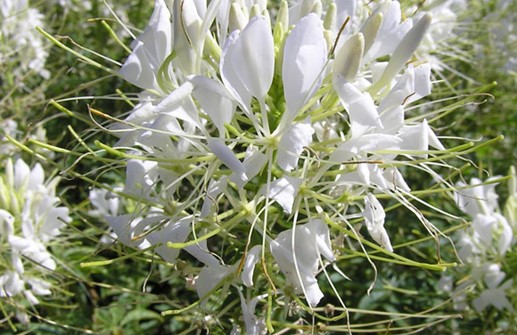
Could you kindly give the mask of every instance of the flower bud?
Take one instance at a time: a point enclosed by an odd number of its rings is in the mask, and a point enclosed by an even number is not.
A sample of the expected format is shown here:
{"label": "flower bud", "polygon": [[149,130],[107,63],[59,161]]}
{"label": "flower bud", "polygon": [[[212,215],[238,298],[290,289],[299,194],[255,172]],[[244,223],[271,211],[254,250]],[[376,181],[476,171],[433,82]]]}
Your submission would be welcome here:
{"label": "flower bud", "polygon": [[333,64],[333,75],[335,79],[339,75],[347,82],[353,81],[360,67],[363,54],[365,40],[362,33],[357,33],[348,39],[345,43],[340,49],[337,54],[335,60]]}

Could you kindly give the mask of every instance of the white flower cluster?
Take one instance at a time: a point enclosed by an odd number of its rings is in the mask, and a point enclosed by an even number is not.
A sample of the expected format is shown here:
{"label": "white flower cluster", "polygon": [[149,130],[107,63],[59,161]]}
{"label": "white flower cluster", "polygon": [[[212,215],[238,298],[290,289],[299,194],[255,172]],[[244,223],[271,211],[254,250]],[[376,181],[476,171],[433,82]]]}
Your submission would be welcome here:
{"label": "white flower cluster", "polygon": [[457,186],[462,190],[457,192],[456,201],[460,209],[472,219],[472,224],[463,231],[459,232],[458,240],[459,256],[470,271],[470,277],[453,289],[453,276],[444,276],[440,285],[453,293],[455,301],[455,308],[459,310],[466,309],[470,305],[464,288],[474,285],[478,286],[480,294],[471,302],[476,311],[481,311],[491,304],[499,310],[506,309],[512,310],[512,306],[505,291],[513,285],[513,279],[507,279],[506,273],[501,270],[500,262],[515,243],[514,235],[517,230],[516,209],[515,202],[517,198],[517,188],[515,184],[515,172],[513,169],[513,184],[510,188],[510,195],[504,213],[499,209],[498,196],[495,191],[496,183],[490,183],[494,178],[488,179],[485,183],[474,177],[468,186],[460,182]]}
{"label": "white flower cluster", "polygon": [[45,68],[45,63],[48,56],[48,52],[45,46],[44,37],[36,31],[35,26],[43,26],[43,14],[36,9],[29,7],[28,0],[3,0],[0,4],[0,64],[13,66],[14,75],[21,75],[25,74],[29,71],[33,71],[47,80],[51,74]]}
{"label": "white flower cluster", "polygon": [[[414,58],[431,25],[432,15],[421,11],[403,19],[399,1],[336,1],[302,0],[289,7],[286,1],[281,2],[273,21],[265,0],[243,1],[172,1],[156,0],[154,12],[146,29],[131,45],[133,51],[119,71],[126,80],[144,90],[138,97],[138,103],[128,116],[111,129],[120,138],[115,149],[129,151],[123,193],[140,204],[133,213],[108,216],[108,222],[120,241],[130,247],[153,248],[166,262],[175,263],[182,249],[204,265],[193,281],[202,304],[222,285],[236,287],[241,298],[247,333],[257,333],[263,322],[254,316],[255,305],[268,294],[257,292],[254,298],[245,298],[241,291],[254,286],[256,264],[262,262],[262,277],[278,295],[303,294],[311,307],[317,306],[323,296],[316,277],[325,265],[336,260],[329,227],[330,222],[349,228],[361,239],[349,220],[361,218],[372,239],[390,253],[393,249],[385,223],[386,215],[377,194],[387,195],[408,208],[431,233],[436,228],[407,200],[413,196],[397,166],[417,166],[423,171],[432,172],[425,159],[445,149],[423,116],[406,119],[408,105],[428,95],[431,90],[431,67],[425,58]],[[241,237],[237,256],[228,257],[216,242],[208,245],[208,238],[230,239],[235,234]],[[267,273],[280,270],[285,276],[285,282],[276,280]],[[266,265],[266,259],[274,260],[275,266]]]}
{"label": "white flower cluster", "polygon": [[8,137],[7,139],[6,135],[15,138],[18,131],[18,126],[17,122],[11,119],[2,119],[0,122],[0,126],[2,130],[0,134],[0,156],[4,156],[10,155],[17,151],[17,149],[15,145],[9,142]]}
{"label": "white flower cluster", "polygon": [[517,57],[516,53],[517,35],[517,15],[516,11],[517,7],[515,2],[507,0],[499,0],[497,3],[497,7],[495,12],[491,14],[486,18],[491,24],[491,34],[493,46],[497,49],[498,61],[504,61],[502,70],[507,73],[517,74]]}
{"label": "white flower cluster", "polygon": [[51,294],[52,283],[47,279],[51,271],[56,269],[56,263],[47,247],[60,233],[61,228],[70,220],[68,207],[58,207],[59,200],[54,193],[59,179],[45,181],[44,170],[38,163],[32,169],[20,158],[13,164],[9,158],[6,162],[4,174],[0,178],[0,230],[1,256],[3,260],[0,278],[0,297],[14,298],[23,307],[21,296],[31,304],[38,304],[40,300],[35,296]]}

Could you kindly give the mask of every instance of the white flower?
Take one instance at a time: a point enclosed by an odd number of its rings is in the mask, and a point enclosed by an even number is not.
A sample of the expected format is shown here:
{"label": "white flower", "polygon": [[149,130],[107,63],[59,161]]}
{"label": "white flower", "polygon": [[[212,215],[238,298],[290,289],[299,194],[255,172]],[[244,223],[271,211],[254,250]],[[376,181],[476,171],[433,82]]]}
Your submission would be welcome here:
{"label": "white flower", "polygon": [[8,68],[14,67],[13,71],[20,79],[29,72],[27,71],[33,71],[45,79],[50,78],[50,72],[44,68],[48,55],[48,51],[46,47],[44,37],[36,31],[35,26],[44,27],[43,16],[36,8],[30,7],[27,0],[3,0],[0,9],[0,35],[2,39],[2,43],[0,46],[0,63]]}
{"label": "white flower", "polygon": [[479,312],[483,311],[487,306],[492,305],[499,310],[508,309],[513,310],[512,304],[510,302],[505,291],[512,287],[513,279],[508,279],[505,283],[501,284],[505,277],[505,273],[501,271],[499,265],[495,264],[491,264],[486,267],[485,271],[484,281],[488,288],[482,292],[480,296],[473,300],[474,309]]}
{"label": "white flower", "polygon": [[[476,178],[472,178],[470,184],[471,187],[466,188],[455,193],[456,197],[455,199],[458,206],[462,211],[472,217],[474,217],[478,214],[490,214],[494,212],[498,205],[497,202],[498,196],[494,189],[498,184],[490,183],[483,184],[482,181]],[[464,188],[465,184],[460,182],[456,187]],[[490,182],[491,178],[486,181]]]}
{"label": "white flower", "polygon": [[0,296],[18,297],[22,294],[30,304],[38,304],[39,301],[36,296],[47,295],[51,294],[51,284],[46,277],[51,271],[56,269],[57,265],[54,257],[47,248],[47,244],[55,239],[60,233],[65,224],[71,221],[68,208],[58,206],[59,200],[55,195],[58,179],[46,181],[42,166],[37,164],[31,169],[22,159],[18,159],[14,165],[9,158],[6,162],[4,175],[0,177],[0,249],[10,253],[10,257],[3,257],[7,260],[10,258],[10,263],[5,263],[6,271],[0,278]]}
{"label": "white flower", "polygon": [[136,196],[138,197],[143,196],[146,198],[151,198],[153,193],[152,186],[155,184],[157,176],[156,171],[157,166],[156,162],[136,160],[130,160],[127,162],[126,173],[126,183],[123,192],[127,194]]}
{"label": "white flower", "polygon": [[331,247],[330,242],[328,226],[321,220],[312,220],[308,223],[282,232],[270,243],[271,252],[279,265],[282,271],[298,293],[303,293],[311,307],[315,307],[323,296],[323,294],[319,288],[316,277],[321,259],[321,254],[330,261],[335,260]]}
{"label": "white flower", "polygon": [[0,297],[12,297],[16,296],[22,292],[24,288],[24,281],[20,277],[20,275],[16,272],[10,271],[6,271],[4,274],[0,275]]}
{"label": "white flower", "polygon": [[[287,2],[282,2],[278,13],[269,13],[265,0],[197,1],[158,1],[150,24],[134,44],[134,51],[122,69],[128,79],[148,91],[139,96],[140,103],[114,131],[121,137],[118,145],[128,147],[142,159],[128,159],[124,192],[141,201],[140,213],[109,218],[110,224],[121,242],[137,248],[153,248],[166,262],[173,262],[185,252],[204,265],[200,268],[191,267],[189,275],[204,306],[209,297],[235,288],[239,291],[247,334],[261,332],[261,317],[255,315],[255,306],[261,294],[256,284],[268,279],[277,284],[274,275],[254,272],[264,245],[257,245],[255,231],[260,233],[294,293],[303,294],[311,307],[317,306],[323,296],[316,277],[325,264],[321,258],[334,261],[329,229],[325,221],[311,218],[313,213],[325,213],[333,221],[339,216],[362,216],[373,240],[389,251],[393,250],[385,225],[386,215],[373,190],[403,197],[411,190],[393,161],[427,153],[430,146],[442,150],[443,146],[426,121],[405,121],[405,106],[429,94],[431,86],[431,68],[427,65],[407,65],[412,59],[430,25],[430,16],[423,13],[413,25],[413,18],[402,19],[399,2],[383,1],[364,24],[360,22],[376,6],[350,1],[299,0],[289,10]],[[250,229],[248,242],[229,239],[231,248],[223,250],[221,239],[241,236],[241,228]],[[364,208],[356,202],[340,201],[348,195],[365,196]],[[285,223],[291,219],[304,224],[285,230]],[[349,15],[350,20],[344,31],[339,31]],[[277,293],[288,292],[283,287]]]}
{"label": "white flower", "polygon": [[88,214],[99,217],[110,216],[114,216],[118,214],[120,202],[120,198],[114,194],[110,192],[105,189],[96,188],[89,191],[89,199],[91,204],[94,209],[88,212],[90,213]]}
{"label": "white flower", "polygon": [[246,328],[246,335],[260,335],[265,333],[266,329],[265,320],[262,318],[256,318],[255,313],[256,306],[260,299],[263,299],[267,297],[267,295],[263,295],[257,296],[247,301],[244,297],[241,291],[238,291],[241,303],[241,307],[243,314],[244,319]]}
{"label": "white flower", "polygon": [[175,222],[169,220],[163,227],[152,232],[146,237],[147,241],[152,245],[159,245],[155,250],[165,261],[172,263],[176,260],[181,250],[167,246],[167,242],[178,243],[183,243],[191,232],[192,216],[181,218],[181,219]]}

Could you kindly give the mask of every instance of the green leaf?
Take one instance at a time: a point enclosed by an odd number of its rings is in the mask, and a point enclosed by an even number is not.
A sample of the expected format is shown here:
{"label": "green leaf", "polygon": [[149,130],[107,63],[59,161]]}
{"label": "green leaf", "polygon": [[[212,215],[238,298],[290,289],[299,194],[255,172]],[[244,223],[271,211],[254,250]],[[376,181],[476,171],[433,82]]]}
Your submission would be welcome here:
{"label": "green leaf", "polygon": [[137,309],[130,311],[122,320],[120,324],[119,325],[124,326],[132,322],[139,322],[143,320],[148,320],[153,319],[157,320],[161,322],[163,321],[162,317],[157,313],[156,312],[143,309]]}

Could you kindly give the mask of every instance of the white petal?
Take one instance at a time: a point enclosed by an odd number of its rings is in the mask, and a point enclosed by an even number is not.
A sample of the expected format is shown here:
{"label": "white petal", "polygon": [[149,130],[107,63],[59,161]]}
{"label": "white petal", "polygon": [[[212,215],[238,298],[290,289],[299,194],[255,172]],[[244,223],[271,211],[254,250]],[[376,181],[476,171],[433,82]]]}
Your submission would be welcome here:
{"label": "white petal", "polygon": [[294,2],[296,3],[289,8],[289,25],[293,25],[297,24],[300,20],[310,14],[313,9],[316,5],[319,0],[299,0]]}
{"label": "white petal", "polygon": [[427,63],[414,68],[414,88],[415,96],[411,97],[408,102],[412,102],[422,97],[424,97],[430,94],[432,85],[431,80],[431,65]]}
{"label": "white petal", "polygon": [[299,158],[305,147],[308,147],[312,142],[312,135],[314,134],[314,130],[311,125],[309,119],[306,119],[303,123],[299,123],[289,126],[287,131],[283,134],[278,146],[277,163],[284,171],[291,171],[297,167]]}
{"label": "white petal", "polygon": [[[427,151],[430,145],[440,150],[445,150],[445,149],[436,136],[425,120],[423,122],[417,125],[408,126],[410,125],[403,126],[400,130],[399,136],[403,141],[401,145],[401,150]],[[415,156],[422,157],[427,157],[427,153],[423,153]]]}
{"label": "white petal", "polygon": [[439,140],[435,133],[434,132],[428,124],[426,119],[424,119],[423,124],[428,128],[429,144],[432,147],[439,150],[445,150],[445,148]]}
{"label": "white petal", "polygon": [[211,180],[206,193],[207,193],[201,211],[200,216],[201,218],[205,217],[209,215],[213,206],[215,205],[214,200],[226,189],[227,183],[227,177],[223,176],[218,180]]}
{"label": "white petal", "polygon": [[310,14],[302,18],[288,36],[285,43],[282,67],[282,74],[284,89],[284,93],[287,106],[287,110],[283,117],[283,124],[287,125],[291,122],[299,111],[312,96],[319,87],[323,78],[323,69],[327,60],[327,47],[323,33],[323,28],[320,18],[315,14]]}
{"label": "white petal", "polygon": [[170,13],[163,0],[155,0],[155,6],[149,23],[144,32],[136,39],[146,45],[146,52],[154,65],[160,66],[163,61],[170,53],[172,44]]}
{"label": "white petal", "polygon": [[344,78],[338,76],[334,82],[334,87],[340,97],[342,105],[346,110],[350,118],[352,137],[357,137],[374,128],[383,128],[377,109],[373,100],[369,94],[365,92],[361,92],[354,84],[346,82]]}
{"label": "white petal", "polygon": [[335,261],[335,257],[331,247],[330,236],[329,230],[327,224],[321,220],[317,219],[318,220],[312,220],[305,225],[314,236],[317,244],[318,250],[322,255],[330,261]]}
{"label": "white petal", "polygon": [[134,229],[136,225],[142,218],[135,218],[133,214],[126,214],[119,216],[110,216],[106,218],[109,225],[113,230],[117,237],[119,241],[128,246],[135,247],[142,243],[143,239],[131,240],[134,235]]}
{"label": "white petal", "polygon": [[218,129],[221,137],[224,136],[225,130],[225,124],[229,124],[232,120],[235,109],[234,103],[221,83],[210,78],[202,76],[196,76],[190,79],[190,80],[195,86],[193,93],[196,99]]}
{"label": "white petal", "polygon": [[[239,289],[238,291],[241,303],[241,308],[246,328],[246,335],[258,335],[265,334],[265,329],[266,327],[264,318],[256,318],[255,313],[256,306],[259,300],[267,297],[267,294],[260,295],[255,297],[251,299],[248,303]],[[234,326],[231,335],[240,335],[240,329]]]}
{"label": "white petal", "polygon": [[144,32],[132,44],[133,51],[128,58],[120,70],[120,74],[129,82],[139,87],[146,89],[159,89],[156,78],[159,69],[163,62],[170,53],[172,49],[172,33],[170,17],[170,13],[163,0],[156,0],[154,10],[148,25]]}
{"label": "white petal", "polygon": [[419,124],[417,125],[406,125],[401,128],[399,136],[403,141],[401,145],[402,150],[420,151],[425,152],[414,156],[421,157],[427,157],[426,151],[428,150],[429,146],[429,139],[428,128],[423,124]]}
{"label": "white petal", "polygon": [[497,218],[498,224],[498,229],[500,234],[498,244],[498,250],[500,255],[504,255],[508,251],[512,244],[513,240],[513,232],[512,228],[508,222],[505,217],[498,213],[493,214]]}
{"label": "white petal", "polygon": [[262,245],[257,245],[252,248],[249,251],[245,261],[241,276],[241,279],[244,285],[248,287],[253,287],[253,277],[255,265],[257,264],[260,259],[260,253],[262,249]]}
{"label": "white petal", "polygon": [[473,305],[476,311],[480,312],[484,310],[487,306],[492,305],[498,309],[501,310],[505,309],[512,310],[512,306],[508,299],[506,294],[503,289],[487,289],[480,294],[480,296],[473,300]]}
{"label": "white petal", "polygon": [[399,189],[404,191],[406,192],[410,192],[410,188],[406,182],[405,181],[401,173],[394,167],[390,168],[388,168],[384,170],[383,175],[388,184],[388,185],[391,190],[395,190]]}
{"label": "white petal", "polygon": [[236,45],[241,31],[233,31],[228,37],[223,48],[220,61],[220,69],[221,77],[226,88],[242,106],[245,112],[250,113],[251,111],[250,103],[252,95],[247,89],[244,83],[238,74],[238,70],[232,62],[232,56],[235,51]]}
{"label": "white petal", "polygon": [[24,288],[24,283],[17,272],[6,272],[0,276],[0,297],[7,297],[5,296],[13,297],[22,292]]}
{"label": "white petal", "polygon": [[372,86],[369,90],[374,94],[380,90],[383,86],[388,84],[394,76],[395,76],[411,57],[420,44],[431,23],[432,18],[431,14],[427,13],[420,19],[410,31],[406,34],[392,54],[390,60],[383,73],[380,79],[375,83]]}
{"label": "white petal", "polygon": [[88,212],[91,215],[102,217],[110,215],[113,216],[117,215],[119,207],[120,199],[119,197],[105,189],[99,188],[95,188],[90,190],[89,195],[89,200],[91,204],[94,209]]}
{"label": "white petal", "polygon": [[30,173],[30,175],[28,185],[28,190],[32,190],[36,191],[40,187],[43,185],[45,177],[44,176],[44,172],[42,167],[38,162],[33,168]]}
{"label": "white petal", "polygon": [[202,307],[209,297],[207,294],[213,289],[225,278],[233,271],[232,267],[216,264],[218,265],[211,265],[203,267],[195,283],[196,290],[199,298],[204,300],[201,303]]}
{"label": "white petal", "polygon": [[235,173],[230,176],[230,180],[238,185],[239,188],[243,188],[246,183],[246,181],[250,180],[258,174],[263,168],[267,162],[267,156],[261,152],[254,146],[250,145],[246,151],[246,155],[243,162],[245,169],[247,180],[244,180],[238,177]]}
{"label": "white petal", "polygon": [[192,217],[190,215],[189,217],[185,217],[173,223],[170,221],[160,229],[151,233],[147,236],[147,240],[153,245],[161,244],[154,250],[165,260],[170,263],[173,263],[179,255],[180,249],[171,248],[167,246],[167,242],[180,243],[184,243],[191,230]]}
{"label": "white petal", "polygon": [[[274,199],[277,203],[281,205],[285,212],[289,214],[292,212],[292,207],[299,188],[303,181],[302,179],[289,176],[285,176],[287,177],[280,178],[273,181],[270,186],[270,198]],[[266,190],[264,186],[264,191]]]}
{"label": "white petal", "polygon": [[[225,67],[230,66],[246,89],[249,94],[261,100],[268,91],[272,83],[274,71],[274,45],[270,27],[268,22],[265,17],[257,16],[250,20],[246,27],[240,34],[234,44],[230,45],[225,60]],[[235,87],[235,84],[231,86]]]}
{"label": "white petal", "polygon": [[28,184],[27,186],[29,180],[31,171],[28,165],[21,159],[17,159],[14,166],[14,183],[13,185],[15,189],[19,190],[28,186]]}
{"label": "white petal", "polygon": [[0,209],[0,235],[2,238],[9,238],[14,232],[14,218],[12,214],[2,209]]}
{"label": "white petal", "polygon": [[[431,86],[430,67],[428,63],[415,68],[410,65],[403,75],[399,76],[395,85],[387,95],[383,99],[380,104],[379,109],[380,113],[384,114],[394,109],[401,109],[405,105],[418,100],[430,94],[431,90]],[[389,117],[384,115],[383,115],[383,119]],[[383,123],[386,127],[386,125],[383,120]]]}
{"label": "white petal", "polygon": [[152,67],[152,64],[146,53],[144,45],[141,41],[137,43],[133,51],[126,60],[119,72],[124,79],[130,83],[143,89],[158,89],[155,72],[157,69]]}
{"label": "white petal", "polygon": [[52,287],[51,283],[48,282],[38,278],[33,277],[31,278],[27,278],[27,283],[31,285],[31,289],[34,294],[37,295],[50,295],[51,293],[50,288]]}
{"label": "white petal", "polygon": [[208,146],[217,157],[240,178],[245,181],[248,179],[244,165],[240,162],[234,154],[232,150],[225,145],[223,140],[213,138],[208,141]]}
{"label": "white petal", "polygon": [[294,231],[291,229],[281,232],[275,240],[271,241],[270,246],[271,252],[282,271],[298,293],[304,292],[308,303],[313,307],[317,305],[323,296],[323,294],[318,286],[316,276],[319,265],[320,254],[323,253],[326,258],[334,260],[334,257],[330,249],[330,242],[327,238],[328,227],[324,223],[316,221],[303,225],[297,226]]}
{"label": "white petal", "polygon": [[[337,29],[340,29],[342,24],[345,22],[349,16],[352,22],[348,22],[349,26],[353,24],[354,20],[357,16],[356,14],[357,0],[339,0],[335,2],[337,8],[336,13]],[[336,34],[339,31],[335,31]]]}
{"label": "white petal", "polygon": [[[189,75],[196,72],[196,66],[198,55],[203,51],[200,50],[202,41],[201,27],[203,26],[203,22],[198,12],[198,9],[194,1],[173,1],[171,13],[174,15],[172,20],[174,25],[173,29],[174,33],[174,49],[176,52],[175,64],[184,74]],[[203,7],[206,8],[206,3]]]}
{"label": "white petal", "polygon": [[199,129],[203,129],[200,121],[198,117],[198,112],[196,107],[192,100],[191,95],[193,88],[193,84],[187,81],[164,98],[155,108],[154,112],[159,114],[162,113],[169,115],[194,125]]}
{"label": "white petal", "polygon": [[363,213],[368,231],[373,239],[383,247],[387,250],[391,252],[393,251],[389,237],[384,227],[385,215],[384,209],[378,200],[373,195],[369,193],[365,199],[365,209]]}
{"label": "white petal", "polygon": [[133,160],[128,160],[126,167],[126,183],[123,192],[131,195],[142,196],[148,196],[152,191],[152,185],[154,184],[156,177],[155,171],[157,166],[156,162],[149,161]]}
{"label": "white petal", "polygon": [[311,276],[310,278],[308,278],[304,281],[304,285],[306,293],[306,297],[307,301],[311,307],[315,307],[317,306],[319,302],[323,297],[324,296],[318,285],[317,280],[312,280]]}
{"label": "white petal", "polygon": [[209,251],[206,240],[201,240],[197,244],[188,246],[183,249],[188,252],[188,253],[207,266],[212,267],[216,267],[220,265],[219,260]]}
{"label": "white petal", "polygon": [[365,153],[371,153],[378,150],[391,149],[398,149],[401,142],[401,139],[395,136],[380,134],[367,134],[369,135],[364,135],[357,138],[353,138],[341,144],[330,156],[330,161],[337,162],[344,162],[349,160],[353,157]]}

